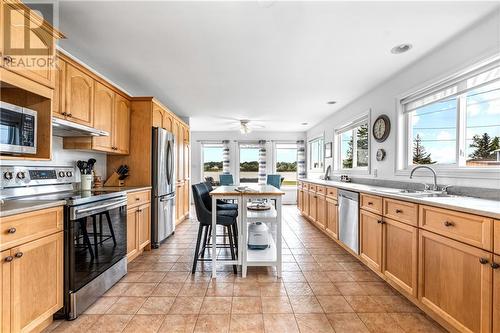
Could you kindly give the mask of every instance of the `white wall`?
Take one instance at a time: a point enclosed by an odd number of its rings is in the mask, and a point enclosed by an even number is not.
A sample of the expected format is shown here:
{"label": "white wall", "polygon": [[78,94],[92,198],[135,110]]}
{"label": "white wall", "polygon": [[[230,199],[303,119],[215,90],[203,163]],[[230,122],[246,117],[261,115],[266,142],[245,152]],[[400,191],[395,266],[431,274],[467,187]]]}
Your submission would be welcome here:
{"label": "white wall", "polygon": [[[266,158],[267,158],[266,164],[267,172],[272,173],[273,162],[272,141],[290,141],[294,142],[298,140],[306,140],[306,132],[254,132],[244,135],[238,131],[216,132],[199,132],[193,131],[191,134],[191,183],[195,184],[203,181],[201,176],[202,162],[201,141],[215,141],[230,140],[230,166],[232,174],[237,174],[238,167],[236,157],[239,153],[237,141],[253,141],[264,140],[268,141],[267,146]],[[296,190],[284,187],[285,195],[283,199],[284,203],[296,203]]]}
{"label": "white wall", "polygon": [[[397,121],[396,97],[452,74],[477,62],[500,53],[500,9],[462,32],[421,59],[379,85],[369,92],[335,113],[307,132],[308,139],[324,134],[326,143],[333,141],[334,129],[339,127],[360,116],[368,110],[372,109],[371,118],[372,123],[380,114],[387,114],[391,121],[392,128],[388,139],[381,144],[371,139],[370,152],[371,175],[357,175],[357,177],[374,177],[374,169],[378,170],[378,178],[405,181],[409,181],[408,176],[400,176],[395,174],[396,129]],[[437,181],[441,184],[495,188],[500,188],[500,176],[490,176],[491,179],[449,178],[439,177]],[[384,161],[377,162],[375,156],[378,148],[384,148],[388,155]],[[420,177],[416,181],[425,181],[430,182],[430,177]],[[325,161],[326,166],[333,164],[333,158]],[[308,173],[309,177],[320,177],[318,173]]]}
{"label": "white wall", "polygon": [[[97,160],[95,167],[96,174],[102,176],[106,177],[106,153],[100,153],[63,149],[63,141],[61,137],[54,136],[53,139],[52,156],[52,160],[48,161],[16,161],[2,160],[1,165],[12,165],[35,166],[68,166],[75,167],[75,171],[79,171],[76,167],[76,160],[86,160],[93,158]],[[76,172],[78,178],[79,172]]]}

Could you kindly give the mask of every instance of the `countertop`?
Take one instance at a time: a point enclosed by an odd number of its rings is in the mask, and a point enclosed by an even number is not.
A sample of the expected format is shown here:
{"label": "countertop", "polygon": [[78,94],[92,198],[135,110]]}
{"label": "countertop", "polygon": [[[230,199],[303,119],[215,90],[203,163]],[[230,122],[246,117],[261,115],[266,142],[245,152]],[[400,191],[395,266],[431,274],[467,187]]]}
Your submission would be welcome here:
{"label": "countertop", "polygon": [[125,192],[127,193],[132,192],[136,192],[145,190],[149,190],[153,187],[149,186],[126,186],[122,187],[106,187],[94,188],[91,190],[96,191],[112,191]]}
{"label": "countertop", "polygon": [[64,200],[13,200],[5,200],[3,204],[0,207],[0,217],[5,217],[18,214],[49,208],[65,205],[66,201]]}
{"label": "countertop", "polygon": [[232,186],[218,186],[217,188],[210,192],[210,195],[215,196],[234,195],[238,196],[239,195],[253,195],[257,196],[262,195],[274,195],[272,196],[280,195],[284,195],[284,192],[271,185],[251,185],[247,186],[248,190],[244,191],[237,191],[238,186],[230,185]]}
{"label": "countertop", "polygon": [[[479,215],[489,217],[496,219],[500,219],[500,201],[490,200],[464,196],[436,197],[416,197],[397,193],[399,189],[361,184],[317,179],[298,179],[301,181],[327,186],[364,193],[411,202],[450,209]],[[394,194],[389,192],[394,190]]]}

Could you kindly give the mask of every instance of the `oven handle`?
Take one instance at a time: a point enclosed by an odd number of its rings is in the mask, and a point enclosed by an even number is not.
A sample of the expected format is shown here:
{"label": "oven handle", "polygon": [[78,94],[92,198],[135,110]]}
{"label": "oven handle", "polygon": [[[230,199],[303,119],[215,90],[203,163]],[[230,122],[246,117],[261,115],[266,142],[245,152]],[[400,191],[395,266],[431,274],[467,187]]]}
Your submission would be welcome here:
{"label": "oven handle", "polygon": [[127,201],[126,199],[120,199],[120,201],[116,201],[109,203],[96,206],[93,206],[85,208],[79,209],[75,209],[74,214],[74,215],[78,215],[85,212],[99,210],[107,208],[115,208],[126,205]]}

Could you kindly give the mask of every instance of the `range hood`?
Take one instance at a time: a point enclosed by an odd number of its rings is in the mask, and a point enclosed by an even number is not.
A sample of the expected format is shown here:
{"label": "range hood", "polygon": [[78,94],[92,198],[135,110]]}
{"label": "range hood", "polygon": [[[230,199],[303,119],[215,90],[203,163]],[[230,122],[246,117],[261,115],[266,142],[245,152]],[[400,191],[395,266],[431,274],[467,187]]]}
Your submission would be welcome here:
{"label": "range hood", "polygon": [[94,136],[109,136],[108,132],[72,122],[59,118],[53,117],[52,119],[53,135],[61,137],[71,137]]}

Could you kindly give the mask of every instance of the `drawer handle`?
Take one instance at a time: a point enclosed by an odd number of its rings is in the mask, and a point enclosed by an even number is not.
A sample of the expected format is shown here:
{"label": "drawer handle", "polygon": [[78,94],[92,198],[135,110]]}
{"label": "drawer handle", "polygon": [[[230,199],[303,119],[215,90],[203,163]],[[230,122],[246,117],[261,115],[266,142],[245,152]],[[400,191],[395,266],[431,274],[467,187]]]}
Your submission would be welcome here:
{"label": "drawer handle", "polygon": [[9,228],[8,231],[9,234],[13,234],[17,231],[16,228],[12,227],[13,228]]}
{"label": "drawer handle", "polygon": [[16,258],[21,258],[23,256],[23,252],[17,252],[15,255]]}
{"label": "drawer handle", "polygon": [[497,269],[500,268],[500,264],[493,262],[491,265],[491,266],[493,269]]}
{"label": "drawer handle", "polygon": [[73,116],[71,115],[73,114],[69,113],[66,115],[71,118]]}
{"label": "drawer handle", "polygon": [[377,220],[378,225],[379,224],[382,224],[382,220]]}
{"label": "drawer handle", "polygon": [[455,225],[455,223],[450,221],[445,221],[444,224],[446,227],[451,227]]}
{"label": "drawer handle", "polygon": [[5,261],[6,262],[11,262],[14,258],[12,256],[8,256],[4,259]]}
{"label": "drawer handle", "polygon": [[485,264],[487,264],[489,262],[488,259],[484,258],[479,258],[479,262],[484,265]]}
{"label": "drawer handle", "polygon": [[138,201],[141,199],[138,197],[136,197],[135,200]]}
{"label": "drawer handle", "polygon": [[370,205],[373,205],[373,202],[369,202],[366,204]]}
{"label": "drawer handle", "polygon": [[396,209],[395,212],[397,213],[401,213],[404,211],[401,209]]}

